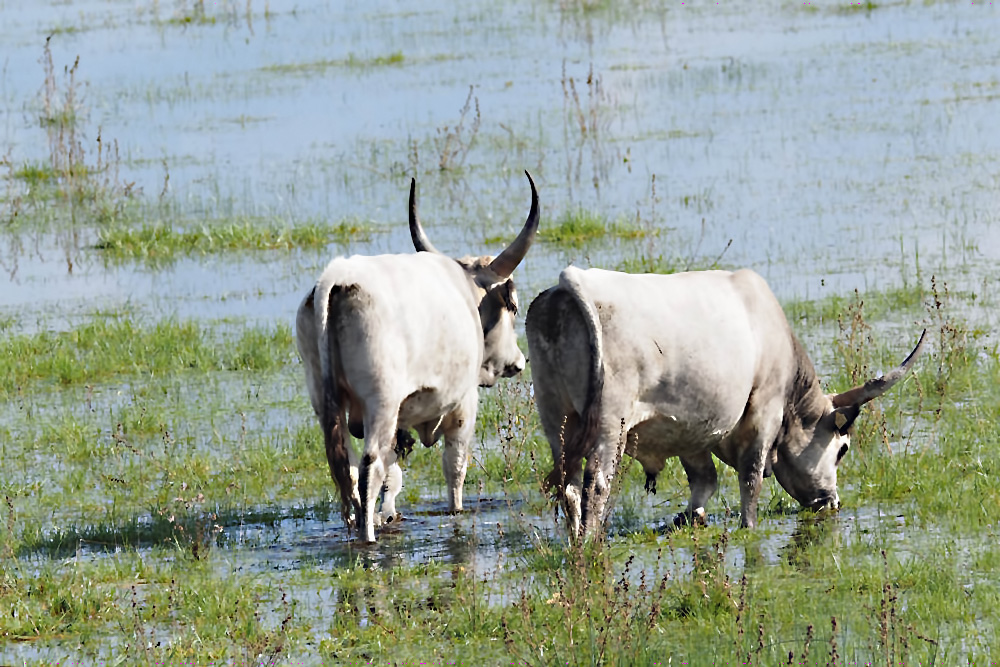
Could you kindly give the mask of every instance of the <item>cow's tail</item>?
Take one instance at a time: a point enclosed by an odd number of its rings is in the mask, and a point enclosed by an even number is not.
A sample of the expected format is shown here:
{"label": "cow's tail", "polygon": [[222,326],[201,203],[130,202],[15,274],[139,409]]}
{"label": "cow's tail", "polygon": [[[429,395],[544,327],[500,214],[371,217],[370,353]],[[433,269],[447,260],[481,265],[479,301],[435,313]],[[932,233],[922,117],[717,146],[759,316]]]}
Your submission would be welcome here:
{"label": "cow's tail", "polygon": [[338,374],[341,370],[335,327],[331,326],[337,306],[335,302],[345,289],[343,285],[336,284],[323,275],[314,290],[314,306],[316,315],[317,339],[323,391],[320,415],[320,421],[324,436],[327,459],[331,476],[340,493],[342,517],[350,527],[350,512],[352,508],[353,482],[350,473],[350,461],[343,417],[343,407],[340,403]]}
{"label": "cow's tail", "polygon": [[605,376],[603,338],[597,307],[593,301],[586,293],[579,279],[582,272],[571,266],[560,274],[559,287],[570,296],[578,308],[587,328],[589,370],[585,400],[577,428],[565,435],[561,456],[548,480],[550,487],[554,486],[560,495],[564,494],[567,471],[579,470],[583,459],[589,456],[597,441]]}

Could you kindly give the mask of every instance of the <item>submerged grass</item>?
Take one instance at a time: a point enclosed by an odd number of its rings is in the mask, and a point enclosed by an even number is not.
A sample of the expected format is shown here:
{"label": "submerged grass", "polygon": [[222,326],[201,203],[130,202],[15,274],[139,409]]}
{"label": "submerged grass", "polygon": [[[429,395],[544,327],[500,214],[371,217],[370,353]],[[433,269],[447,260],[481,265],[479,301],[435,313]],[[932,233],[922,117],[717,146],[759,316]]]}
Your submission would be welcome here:
{"label": "submerged grass", "polygon": [[838,549],[852,555],[853,568],[839,568],[829,554],[836,531],[816,521],[794,537],[796,546],[775,563],[747,565],[733,573],[728,560],[758,550],[759,540],[710,528],[667,535],[658,541],[652,558],[636,559],[637,541],[579,547],[541,544],[501,569],[515,594],[495,597],[494,580],[481,578],[465,567],[430,562],[414,566],[372,567],[361,551],[355,564],[328,573],[322,565],[302,566],[302,575],[324,580],[317,609],[315,590],[268,575],[236,570],[219,577],[220,558],[214,550],[200,560],[165,546],[141,556],[129,551],[101,560],[79,560],[74,567],[14,568],[23,585],[0,588],[4,605],[17,611],[4,622],[7,637],[38,642],[58,636],[99,637],[106,627],[117,627],[126,638],[114,655],[153,659],[201,659],[240,656],[248,644],[265,645],[287,659],[309,654],[341,664],[443,662],[462,664],[666,664],[671,662],[769,664],[946,663],[965,653],[944,646],[941,627],[961,624],[966,645],[988,650],[996,641],[975,631],[977,615],[987,613],[997,596],[962,590],[963,559],[948,551],[933,565],[921,560],[896,560],[887,554],[881,537],[856,537]]}
{"label": "submerged grass", "polygon": [[891,315],[904,312],[915,313],[923,312],[932,297],[930,290],[920,282],[882,290],[867,290],[863,295],[857,290],[851,295],[832,295],[816,300],[798,300],[786,301],[783,305],[786,313],[790,319],[797,319],[817,324],[835,323],[853,307],[863,306],[866,318],[880,321]]}
{"label": "submerged grass", "polygon": [[[98,639],[107,627],[117,628],[128,637],[112,653],[135,664],[155,664],[162,658],[208,657],[213,653],[195,648],[201,643],[218,646],[221,635],[227,636],[228,650],[215,656],[229,661],[275,659],[290,637],[301,636],[303,628],[293,628],[293,604],[284,590],[255,576],[230,576],[223,582],[206,583],[216,579],[212,565],[188,559],[175,560],[169,550],[152,554],[151,563],[134,554],[124,554],[100,561],[82,562],[70,570],[52,566],[17,570],[22,585],[0,589],[4,607],[14,610],[15,622],[5,627],[7,639],[22,642],[62,636],[69,632],[87,639]],[[80,655],[81,646],[73,654]]]}
{"label": "submerged grass", "polygon": [[[6,514],[0,513],[0,552],[5,572],[0,599],[16,613],[0,616],[0,635],[44,647],[72,638],[89,657],[158,660],[239,658],[248,650],[292,660],[307,655],[338,663],[430,660],[520,664],[753,663],[757,664],[946,663],[988,655],[1000,647],[995,627],[981,622],[1000,601],[1000,588],[989,574],[1000,557],[994,536],[1000,496],[990,481],[1000,472],[1000,452],[989,445],[1000,437],[1000,354],[986,350],[952,310],[954,302],[932,282],[923,306],[934,345],[900,389],[866,407],[841,470],[843,510],[837,515],[798,511],[774,482],[764,488],[758,531],[735,531],[737,517],[722,510],[739,497],[734,473],[723,466],[706,528],[654,530],[684,505],[685,483],[680,466],[667,465],[654,498],[642,493],[643,476],[636,465],[624,471],[611,536],[582,546],[569,546],[559,525],[551,538],[539,531],[552,507],[538,489],[551,464],[526,379],[511,381],[484,393],[466,494],[509,499],[510,512],[477,524],[473,501],[465,518],[431,539],[453,544],[449,563],[406,536],[421,535],[421,519],[406,523],[372,549],[356,548],[344,541],[319,433],[300,384],[299,370],[257,346],[289,352],[292,333],[251,330],[214,350],[196,346],[205,333],[174,324],[158,333],[168,340],[166,358],[186,359],[185,363],[146,361],[156,374],[141,373],[135,395],[122,404],[35,424],[42,414],[13,421],[4,449]],[[910,340],[881,345],[879,329],[866,319],[866,305],[893,298],[891,292],[844,305],[835,338],[842,346],[832,381],[846,384],[896,362]],[[294,516],[325,523],[327,547],[283,570],[257,562],[295,538],[279,527]],[[419,448],[404,462],[404,515],[441,489],[440,450]],[[136,340],[139,350],[156,330],[130,321],[53,343],[86,359],[101,338]],[[192,359],[208,367],[264,368],[274,358],[273,374],[246,378],[259,388],[233,392],[206,373],[193,386],[184,374]],[[291,402],[292,426],[265,425]],[[402,548],[430,554],[417,561],[390,555]],[[247,538],[250,526],[271,526],[268,538]],[[976,386],[976,404],[952,399]],[[110,635],[118,648],[101,649]],[[168,350],[192,348],[191,357]]]}
{"label": "submerged grass", "polygon": [[345,220],[334,226],[316,222],[280,225],[260,219],[240,219],[232,221],[215,221],[189,225],[161,222],[143,225],[139,229],[119,226],[101,229],[96,247],[107,258],[117,260],[141,259],[151,261],[167,261],[183,255],[211,253],[238,250],[320,248],[332,243],[343,244],[353,240],[366,240],[375,229],[372,225],[356,220]]}
{"label": "submerged grass", "polygon": [[217,345],[208,340],[201,325],[195,322],[166,320],[148,324],[126,316],[98,315],[89,322],[73,330],[58,333],[46,332],[30,335],[8,335],[0,343],[0,397],[6,398],[29,391],[41,391],[55,385],[93,384],[122,374],[154,378],[167,372],[185,369],[216,370],[268,369],[291,360],[293,347],[290,327],[283,324],[263,330],[250,329],[235,343]]}
{"label": "submerged grass", "polygon": [[261,68],[262,71],[271,74],[304,74],[309,75],[322,73],[329,69],[368,69],[376,67],[399,66],[403,65],[407,60],[401,51],[395,51],[388,54],[369,57],[362,57],[350,52],[346,58],[336,59],[325,59],[304,63],[296,63],[269,65]]}
{"label": "submerged grass", "polygon": [[610,221],[598,214],[582,208],[578,208],[563,213],[554,225],[543,227],[538,233],[539,239],[557,245],[575,247],[607,238],[630,240],[642,239],[657,234],[656,230],[644,228],[623,219]]}
{"label": "submerged grass", "polygon": [[52,217],[48,210],[54,202],[65,208],[58,213],[74,223],[83,222],[105,224],[122,219],[131,207],[134,184],[120,178],[118,170],[120,160],[117,141],[105,142],[98,127],[94,143],[84,143],[87,115],[77,78],[80,60],[78,55],[71,65],[64,66],[62,79],[58,76],[50,45],[53,35],[48,35],[40,62],[45,73],[40,99],[32,110],[37,113],[38,124],[44,130],[48,145],[48,160],[34,160],[16,164],[7,156],[0,160],[0,165],[7,168],[8,196],[1,200],[0,217],[10,228],[49,222]]}

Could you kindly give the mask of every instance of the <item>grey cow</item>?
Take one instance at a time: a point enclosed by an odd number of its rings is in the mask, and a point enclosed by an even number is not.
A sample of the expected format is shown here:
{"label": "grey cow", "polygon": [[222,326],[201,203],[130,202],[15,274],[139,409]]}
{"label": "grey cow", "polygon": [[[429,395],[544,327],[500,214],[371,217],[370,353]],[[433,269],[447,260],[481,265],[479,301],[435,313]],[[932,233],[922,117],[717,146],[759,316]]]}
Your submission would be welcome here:
{"label": "grey cow", "polygon": [[[376,502],[384,487],[382,513],[390,522],[395,516],[395,497],[403,486],[397,451],[412,426],[426,446],[445,438],[442,465],[448,487],[449,510],[460,511],[470,441],[474,434],[479,386],[492,386],[500,376],[510,377],[524,369],[525,359],[518,347],[514,327],[518,299],[511,275],[531,245],[539,223],[538,196],[529,174],[532,208],[517,238],[496,257],[469,257],[456,260],[437,252],[428,240],[417,215],[415,182],[411,182],[409,205],[410,232],[417,254],[357,256],[332,260],[299,306],[296,323],[298,349],[303,361],[311,402],[321,424],[330,471],[340,493],[345,520],[353,506],[360,535],[369,542],[375,542]],[[365,441],[360,461],[344,432],[345,422],[351,434]]]}
{"label": "grey cow", "polygon": [[572,535],[586,534],[601,522],[622,449],[642,464],[647,476],[647,491],[655,491],[655,480],[668,457],[679,456],[690,483],[690,501],[683,519],[704,520],[706,503],[718,487],[712,454],[737,470],[740,486],[741,526],[754,528],[762,479],[772,472],[785,490],[803,506],[816,509],[838,506],[837,466],[851,444],[849,430],[862,405],[885,392],[906,373],[920,353],[924,336],[900,367],[882,377],[838,395],[824,394],[810,359],[790,329],[782,309],[764,280],[751,270],[690,272],[671,275],[636,275],[570,266],[561,273],[558,285],[540,294],[530,305],[525,321],[537,407],[553,453],[554,469],[547,481],[563,499]]}

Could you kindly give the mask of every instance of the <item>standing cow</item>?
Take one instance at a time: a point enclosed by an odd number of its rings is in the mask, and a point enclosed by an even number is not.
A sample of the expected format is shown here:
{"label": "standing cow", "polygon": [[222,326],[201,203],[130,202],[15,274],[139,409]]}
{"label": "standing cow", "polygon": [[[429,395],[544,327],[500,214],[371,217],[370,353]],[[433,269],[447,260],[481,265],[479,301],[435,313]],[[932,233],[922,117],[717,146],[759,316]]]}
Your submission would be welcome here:
{"label": "standing cow", "polygon": [[[410,183],[409,224],[416,255],[351,256],[332,260],[298,308],[296,324],[298,349],[304,364],[310,399],[322,427],[330,473],[340,493],[345,521],[353,505],[359,533],[367,542],[375,542],[375,502],[384,486],[382,513],[389,522],[395,517],[395,497],[402,485],[396,450],[412,426],[428,447],[445,435],[442,465],[448,488],[449,510],[460,511],[470,442],[474,434],[479,386],[492,386],[500,376],[511,377],[524,369],[525,358],[518,348],[514,326],[518,300],[511,276],[534,240],[539,220],[538,196],[530,175],[531,210],[517,238],[495,258],[469,257],[456,260],[439,253],[428,241],[417,215],[415,180]],[[360,462],[344,432],[345,423],[352,436],[365,439]]]}
{"label": "standing cow", "polygon": [[655,482],[668,457],[679,456],[688,478],[691,493],[687,512],[678,519],[704,520],[706,503],[718,486],[712,454],[739,472],[742,526],[754,528],[762,479],[773,472],[782,487],[805,507],[838,507],[837,466],[850,447],[849,429],[863,404],[884,393],[910,369],[921,349],[923,337],[901,366],[885,376],[838,395],[823,393],[811,362],[789,326],[780,305],[763,279],[751,270],[690,272],[671,275],[633,275],[602,270],[568,267],[561,273],[558,285],[540,294],[528,308],[526,328],[537,407],[553,453],[554,469],[548,480],[564,501],[572,535],[590,532],[601,522],[622,449],[644,466],[647,491],[655,492]]}

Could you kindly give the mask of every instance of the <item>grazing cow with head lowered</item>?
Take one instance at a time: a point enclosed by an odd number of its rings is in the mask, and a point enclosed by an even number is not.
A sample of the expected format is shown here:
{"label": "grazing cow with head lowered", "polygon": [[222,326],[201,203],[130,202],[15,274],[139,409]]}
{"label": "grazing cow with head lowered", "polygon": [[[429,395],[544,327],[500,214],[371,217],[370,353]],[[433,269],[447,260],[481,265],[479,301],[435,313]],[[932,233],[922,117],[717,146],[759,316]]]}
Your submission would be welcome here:
{"label": "grazing cow with head lowered", "polygon": [[762,479],[772,472],[785,490],[804,506],[815,509],[838,506],[837,465],[850,447],[849,429],[864,404],[883,393],[908,371],[921,349],[923,337],[902,365],[885,376],[838,395],[823,393],[811,362],[789,326],[782,309],[764,280],[751,270],[693,272],[670,275],[633,275],[596,269],[567,268],[561,273],[558,285],[540,294],[531,304],[525,321],[537,407],[553,453],[554,469],[548,480],[564,501],[572,535],[586,534],[600,524],[622,450],[640,462],[647,476],[646,491],[655,492],[655,482],[668,457],[679,457],[689,479],[690,503],[679,519],[705,520],[705,504],[718,488],[713,454],[738,472],[741,499],[741,526],[754,528]]}
{"label": "grazing cow with head lowered", "polygon": [[[296,323],[298,349],[303,360],[310,397],[323,431],[330,473],[340,493],[345,521],[353,505],[359,533],[368,542],[375,541],[375,502],[385,486],[382,513],[390,522],[395,516],[394,500],[402,485],[397,452],[411,442],[407,429],[414,428],[427,447],[444,435],[443,467],[451,512],[461,510],[470,441],[474,434],[479,386],[492,386],[500,376],[511,377],[524,369],[525,358],[518,348],[514,326],[518,298],[510,276],[534,240],[539,220],[538,196],[529,174],[531,210],[517,238],[495,258],[471,257],[455,260],[440,253],[429,243],[417,215],[415,181],[411,182],[409,205],[410,232],[417,254],[403,255],[356,256],[332,260],[299,307]],[[365,440],[360,462],[344,432],[345,425],[352,435]]]}

